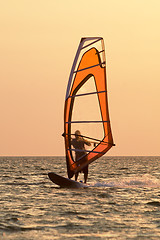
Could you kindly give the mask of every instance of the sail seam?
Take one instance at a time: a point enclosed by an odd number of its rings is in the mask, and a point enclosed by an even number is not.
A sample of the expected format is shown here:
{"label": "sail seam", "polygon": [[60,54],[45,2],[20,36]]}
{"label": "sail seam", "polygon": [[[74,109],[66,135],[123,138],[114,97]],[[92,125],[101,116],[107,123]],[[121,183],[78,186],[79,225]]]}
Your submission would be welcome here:
{"label": "sail seam", "polygon": [[81,94],[73,95],[68,97],[68,98],[72,98],[82,96],[89,95],[102,93],[106,93],[108,91],[101,91],[97,92],[93,92]]}
{"label": "sail seam", "polygon": [[109,121],[68,121],[70,122],[65,122],[66,124],[77,123],[96,123],[107,122],[111,122]]}
{"label": "sail seam", "polygon": [[85,153],[90,152],[97,153],[101,153],[101,152],[89,150],[84,150],[86,149],[82,150],[78,149],[74,149],[70,148],[72,149],[66,149],[68,150],[76,152],[87,152]]}
{"label": "sail seam", "polygon": [[[100,53],[104,52],[104,50],[103,50],[99,51],[97,52]],[[97,53],[96,52],[96,54],[97,54]]]}
{"label": "sail seam", "polygon": [[99,64],[98,64],[85,68],[72,72],[75,73],[85,70],[95,67],[100,65],[105,64],[105,61],[103,62]]}
{"label": "sail seam", "polygon": [[97,42],[103,39],[101,38],[99,38],[99,39],[85,46],[81,48],[81,50]]}

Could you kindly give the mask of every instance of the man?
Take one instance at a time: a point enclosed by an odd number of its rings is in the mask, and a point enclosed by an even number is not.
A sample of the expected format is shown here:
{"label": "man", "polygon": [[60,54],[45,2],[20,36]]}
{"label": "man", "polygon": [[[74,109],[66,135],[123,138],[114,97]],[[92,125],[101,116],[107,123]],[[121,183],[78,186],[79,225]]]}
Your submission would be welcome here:
{"label": "man", "polygon": [[[91,143],[83,138],[81,135],[80,131],[78,130],[76,130],[75,133],[75,138],[72,138],[71,143],[71,144],[75,149],[82,150],[80,151],[76,151],[75,154],[75,160],[78,161],[82,156],[86,155],[85,149],[85,145],[91,146]],[[82,171],[84,174],[84,183],[88,182],[87,181],[88,175],[88,165],[82,169]],[[77,181],[79,173],[79,172],[75,174],[75,181]]]}

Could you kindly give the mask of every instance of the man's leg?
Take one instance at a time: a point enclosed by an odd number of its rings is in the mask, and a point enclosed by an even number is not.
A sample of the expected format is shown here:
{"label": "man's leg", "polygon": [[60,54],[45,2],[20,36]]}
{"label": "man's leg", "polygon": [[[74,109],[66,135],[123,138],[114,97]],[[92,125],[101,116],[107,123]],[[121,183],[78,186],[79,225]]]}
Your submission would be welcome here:
{"label": "man's leg", "polygon": [[84,176],[84,183],[86,183],[88,178],[88,172],[86,173],[85,171]]}
{"label": "man's leg", "polygon": [[75,181],[77,181],[79,173],[75,173]]}

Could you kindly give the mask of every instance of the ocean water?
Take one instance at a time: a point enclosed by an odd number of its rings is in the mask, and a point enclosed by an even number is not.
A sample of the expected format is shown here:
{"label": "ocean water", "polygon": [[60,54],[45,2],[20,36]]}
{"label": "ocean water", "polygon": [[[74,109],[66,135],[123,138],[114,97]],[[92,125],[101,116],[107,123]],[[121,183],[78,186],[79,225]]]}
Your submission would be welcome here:
{"label": "ocean water", "polygon": [[[51,171],[66,177],[65,157],[0,157],[0,224],[0,239],[7,239],[26,240],[35,239],[40,240],[51,239],[84,239],[88,240],[101,239],[133,239],[137,240],[160,239],[160,157],[103,157],[89,166],[89,177],[88,182],[90,186],[84,189],[62,189],[52,183],[46,174]],[[84,179],[81,174],[79,180]]]}

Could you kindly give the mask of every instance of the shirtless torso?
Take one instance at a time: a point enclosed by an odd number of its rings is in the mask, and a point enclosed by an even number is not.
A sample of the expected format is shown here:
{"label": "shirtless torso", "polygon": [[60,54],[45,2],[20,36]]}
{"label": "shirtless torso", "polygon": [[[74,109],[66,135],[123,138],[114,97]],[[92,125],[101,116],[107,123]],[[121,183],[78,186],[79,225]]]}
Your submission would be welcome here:
{"label": "shirtless torso", "polygon": [[[75,139],[74,137],[71,141],[71,145],[76,149],[80,150],[82,151],[76,151],[75,156],[75,160],[78,161],[78,159],[79,159],[86,154],[85,149],[85,145],[86,145],[90,146],[91,144],[90,142],[86,140],[81,136],[80,136],[81,134],[79,130],[78,129],[75,133]],[[88,166],[86,166],[86,167],[82,169],[82,171],[84,174],[84,182],[86,183],[88,176]],[[78,174],[80,173],[76,173],[75,175],[75,179],[77,182]]]}

